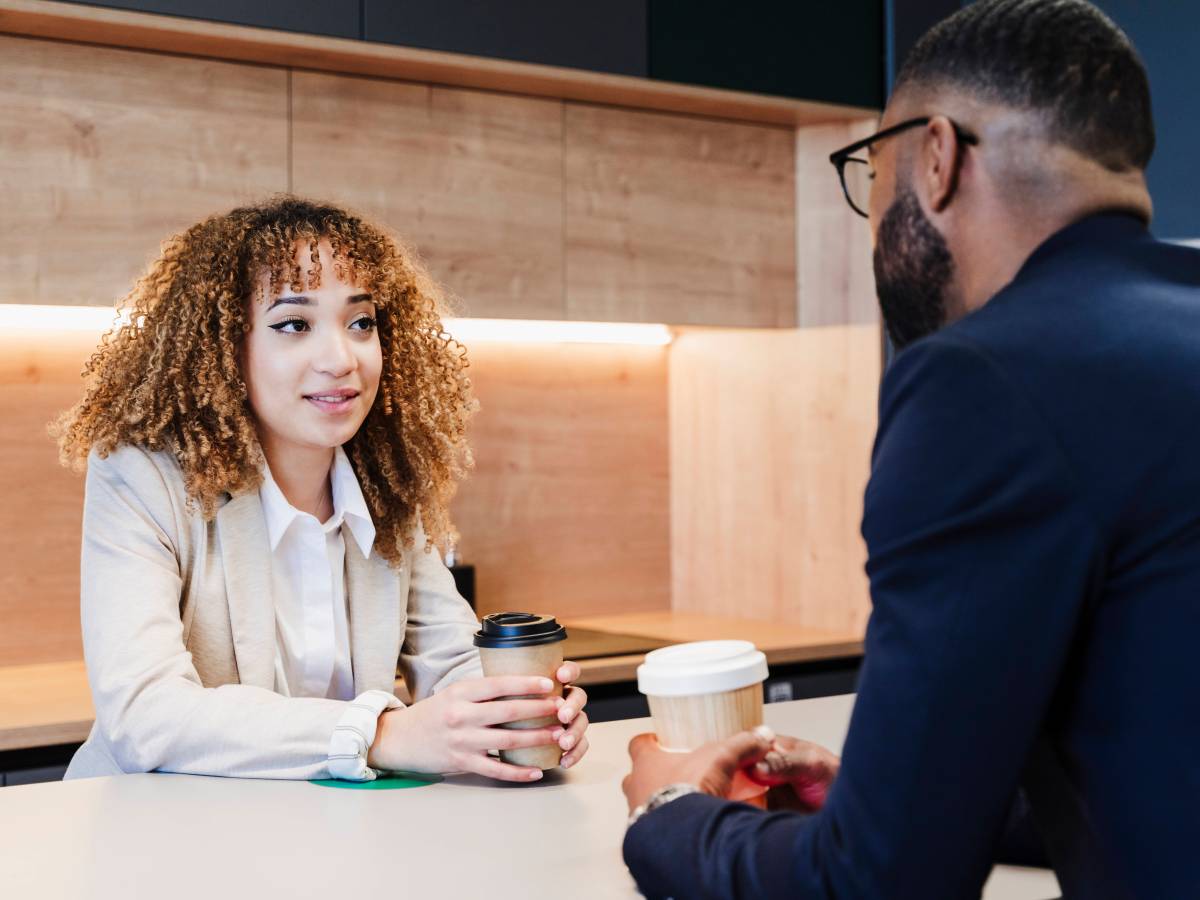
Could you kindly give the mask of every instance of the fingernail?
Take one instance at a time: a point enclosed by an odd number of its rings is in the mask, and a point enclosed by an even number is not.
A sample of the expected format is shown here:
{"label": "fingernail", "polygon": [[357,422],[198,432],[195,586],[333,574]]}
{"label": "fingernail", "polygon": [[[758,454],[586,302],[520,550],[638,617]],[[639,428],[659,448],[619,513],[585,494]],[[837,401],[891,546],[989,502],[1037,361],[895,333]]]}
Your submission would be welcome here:
{"label": "fingernail", "polygon": [[571,757],[564,756],[560,762],[561,768],[565,769],[569,768],[573,765],[574,761]]}
{"label": "fingernail", "polygon": [[570,750],[575,745],[575,737],[571,735],[567,735],[561,740],[560,745],[564,751]]}
{"label": "fingernail", "polygon": [[547,692],[553,689],[554,683],[550,679],[546,678],[540,678],[539,681],[539,685],[542,690]]}
{"label": "fingernail", "polygon": [[540,770],[533,770],[528,777],[530,781],[534,781],[539,780],[543,777],[543,772]]}
{"label": "fingernail", "polygon": [[753,729],[753,733],[761,739],[767,742],[773,742],[776,736],[774,731],[768,725],[760,725]]}
{"label": "fingernail", "polygon": [[558,742],[561,737],[565,734],[565,729],[561,728],[555,728],[552,732],[551,736],[553,741]]}
{"label": "fingernail", "polygon": [[566,724],[570,722],[572,717],[570,709],[560,708],[558,714],[559,720]]}
{"label": "fingernail", "polygon": [[560,697],[555,697],[554,700],[556,708],[561,708],[565,700]]}

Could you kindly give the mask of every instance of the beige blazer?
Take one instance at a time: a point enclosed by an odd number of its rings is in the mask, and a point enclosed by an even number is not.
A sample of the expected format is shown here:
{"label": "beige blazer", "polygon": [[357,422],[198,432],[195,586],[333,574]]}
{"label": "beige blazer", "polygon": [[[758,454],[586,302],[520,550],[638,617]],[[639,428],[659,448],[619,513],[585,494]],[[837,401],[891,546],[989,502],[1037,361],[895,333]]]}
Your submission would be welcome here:
{"label": "beige blazer", "polygon": [[[348,701],[286,697],[273,691],[276,629],[269,573],[269,545],[262,506],[257,492],[227,500],[211,522],[188,510],[182,473],[171,454],[126,446],[101,459],[93,453],[87,471],[82,544],[82,621],[85,657],[97,721],[70,764],[66,778],[158,770],[227,776],[304,779],[326,777],[330,736]],[[365,559],[355,541],[345,540],[346,590],[355,693],[375,689],[392,693],[398,663],[414,699],[423,699],[456,679],[482,674],[471,634],[479,626],[436,553],[423,553],[423,533],[398,569],[392,569],[375,553]]]}

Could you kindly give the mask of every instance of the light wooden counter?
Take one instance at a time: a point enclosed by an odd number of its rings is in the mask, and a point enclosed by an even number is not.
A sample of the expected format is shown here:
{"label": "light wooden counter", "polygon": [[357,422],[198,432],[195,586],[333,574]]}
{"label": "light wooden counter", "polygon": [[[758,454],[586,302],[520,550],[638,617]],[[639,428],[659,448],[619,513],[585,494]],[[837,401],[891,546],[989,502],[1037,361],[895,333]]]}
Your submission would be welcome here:
{"label": "light wooden counter", "polygon": [[[91,727],[94,715],[85,667],[81,660],[55,663],[0,667],[0,751],[55,745],[84,741]],[[862,637],[758,621],[665,612],[654,612],[566,619],[564,624],[680,642],[685,641],[732,638],[750,640],[763,650],[772,665],[855,656],[862,653]],[[633,680],[642,654],[583,660],[580,684],[591,685]]]}

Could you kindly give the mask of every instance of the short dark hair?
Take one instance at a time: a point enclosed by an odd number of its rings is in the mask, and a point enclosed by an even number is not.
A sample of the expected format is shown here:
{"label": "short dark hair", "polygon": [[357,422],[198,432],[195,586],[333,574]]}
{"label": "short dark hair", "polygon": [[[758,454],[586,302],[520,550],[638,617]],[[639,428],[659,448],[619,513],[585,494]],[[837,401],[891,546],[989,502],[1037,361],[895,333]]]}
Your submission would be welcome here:
{"label": "short dark hair", "polygon": [[1153,153],[1155,142],[1149,85],[1144,65],[1129,39],[1107,16],[1086,0],[978,0],[929,29],[907,56],[894,87],[947,85],[964,90],[980,98],[1019,108],[1044,112],[1051,139],[1077,150],[1112,170],[1145,169]]}

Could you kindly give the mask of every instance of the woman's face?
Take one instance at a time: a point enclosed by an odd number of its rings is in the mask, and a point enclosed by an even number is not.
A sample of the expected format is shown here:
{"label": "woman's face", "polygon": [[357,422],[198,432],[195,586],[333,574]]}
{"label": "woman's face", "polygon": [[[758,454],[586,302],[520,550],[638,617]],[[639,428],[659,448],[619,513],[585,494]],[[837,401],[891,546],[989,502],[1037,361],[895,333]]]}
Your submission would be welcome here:
{"label": "woman's face", "polygon": [[[288,285],[272,296],[267,273],[262,276],[264,301],[251,301],[250,326],[243,349],[243,372],[262,444],[269,458],[280,452],[328,451],[351,440],[369,413],[377,393],[382,366],[381,346],[375,324],[375,307],[368,293],[336,277],[331,245],[325,239],[317,243],[321,265],[321,286],[293,292]],[[307,241],[296,241],[296,260],[303,272],[312,266]]]}

